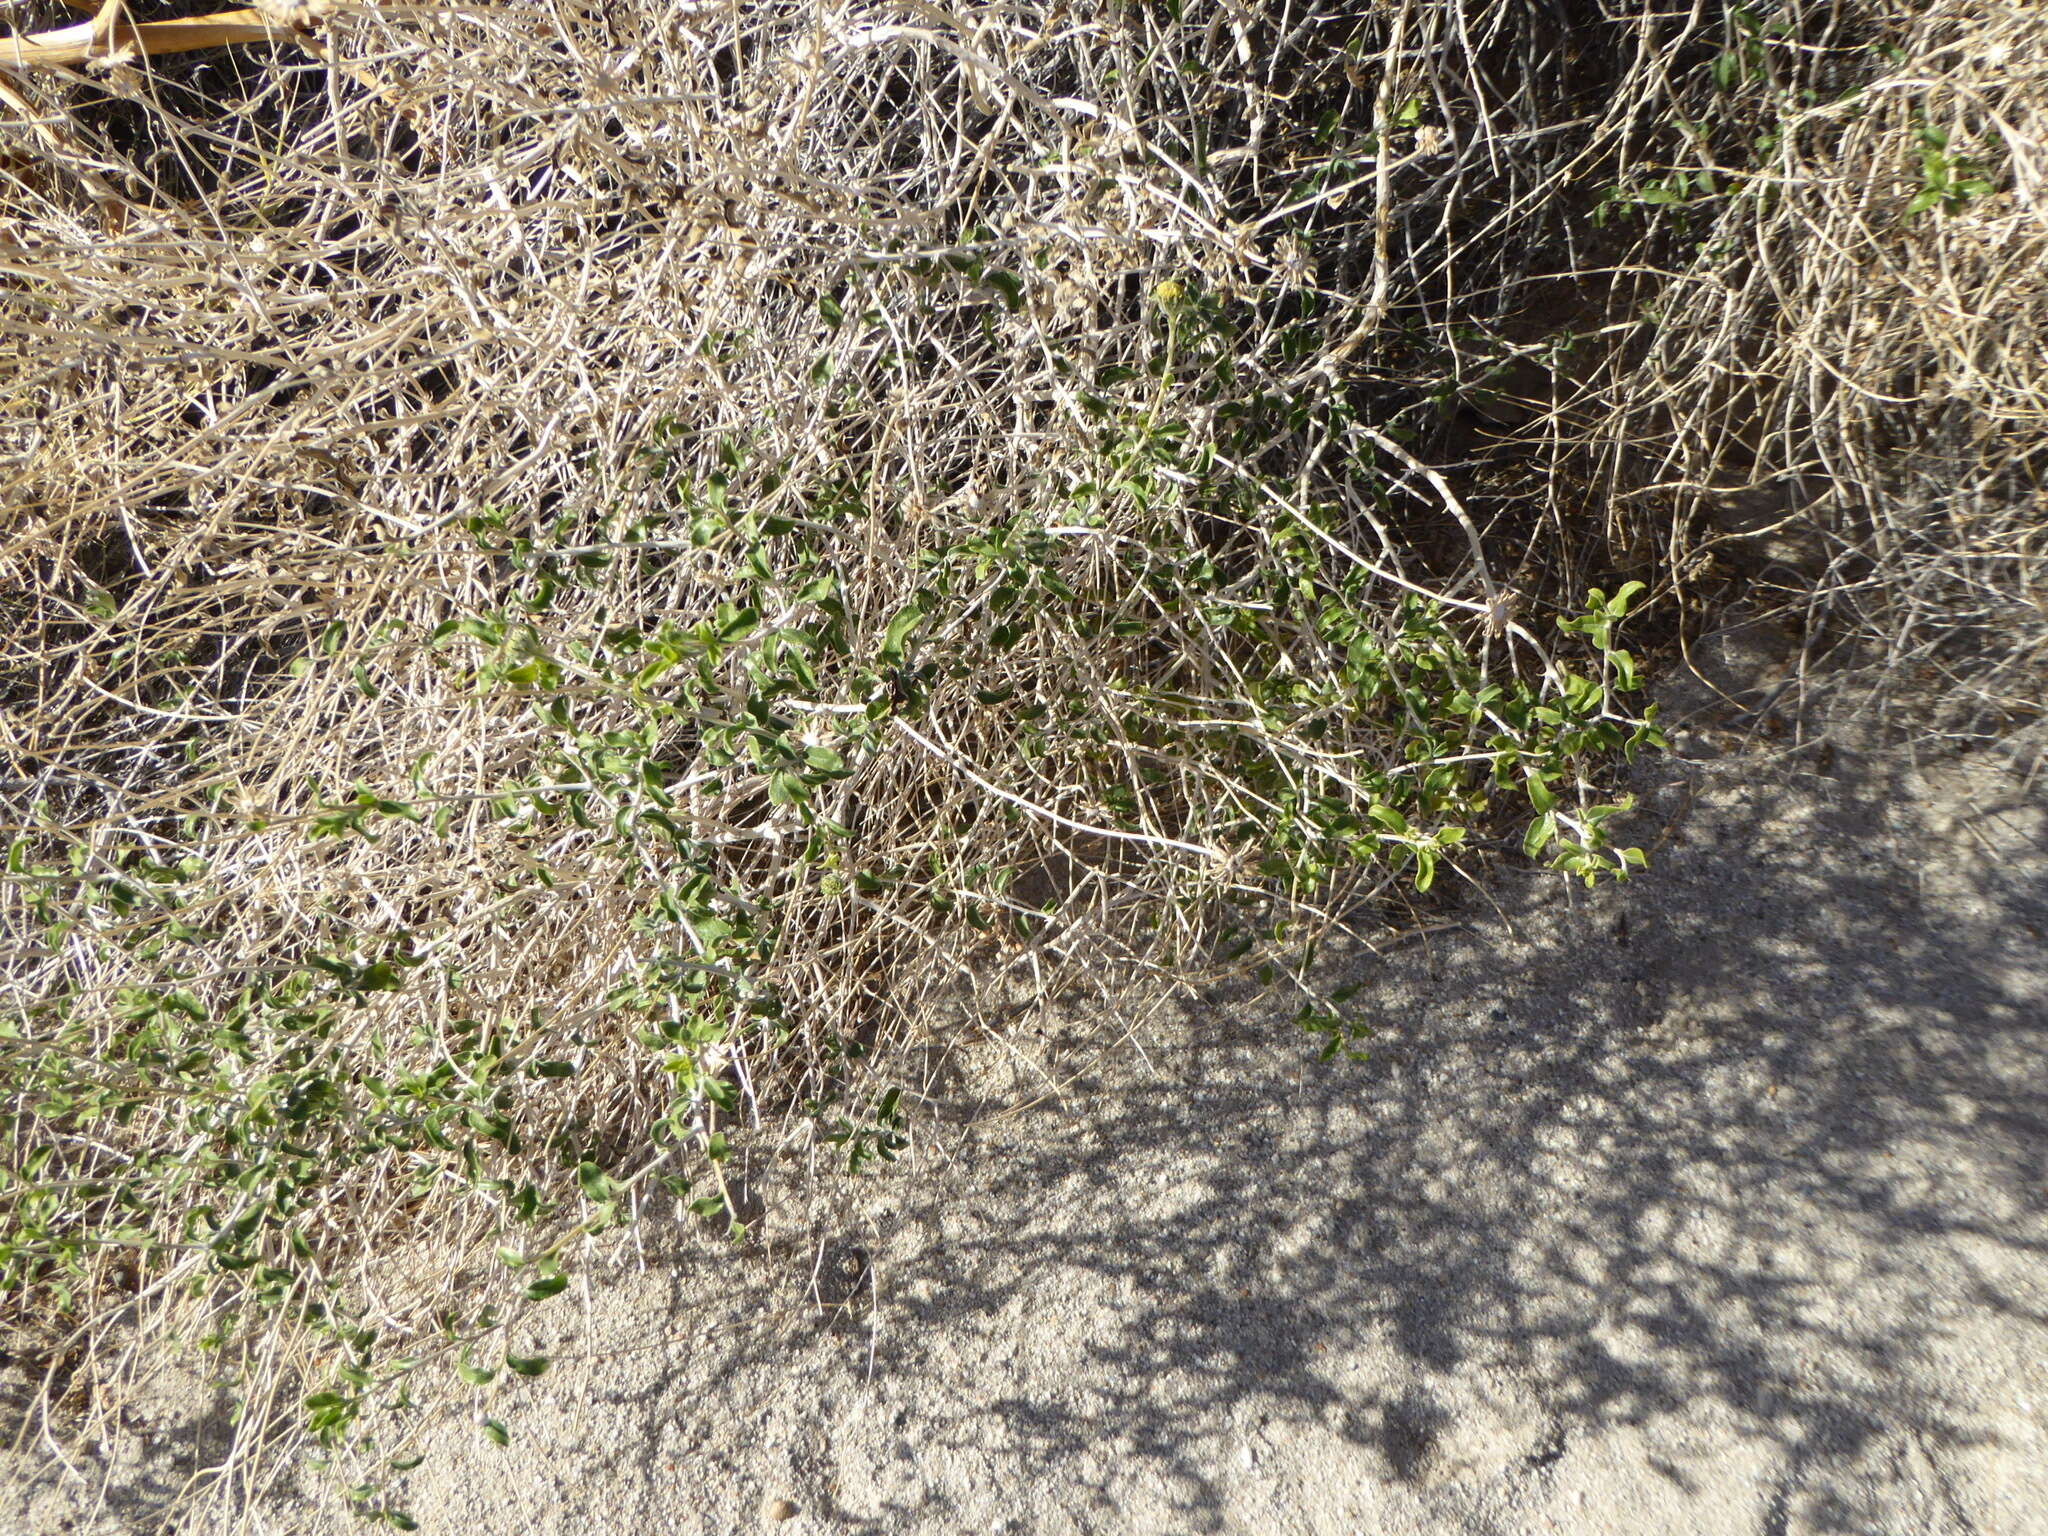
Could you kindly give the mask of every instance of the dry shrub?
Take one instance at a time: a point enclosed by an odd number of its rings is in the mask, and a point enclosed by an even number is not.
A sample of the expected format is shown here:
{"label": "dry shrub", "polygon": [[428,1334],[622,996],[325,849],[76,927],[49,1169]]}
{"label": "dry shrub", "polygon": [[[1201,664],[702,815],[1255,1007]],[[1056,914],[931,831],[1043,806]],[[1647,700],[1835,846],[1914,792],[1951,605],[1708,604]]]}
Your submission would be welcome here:
{"label": "dry shrub", "polygon": [[1568,403],[1561,435],[1595,451],[1622,503],[1652,507],[1676,554],[1688,541],[1737,553],[1806,632],[1808,657],[1855,661],[1880,698],[1908,697],[1951,729],[1997,731],[2036,716],[2048,691],[2042,480],[2048,384],[2041,357],[2048,258],[2048,187],[2042,179],[2048,93],[2048,20],[2034,7],[1974,3],[1880,4],[1795,4],[1660,18],[1640,25],[1645,89],[1611,126],[1616,188],[1604,212],[1635,235],[1611,310],[1625,337]]}
{"label": "dry shrub", "polygon": [[[1836,540],[1804,600],[1924,648],[2026,598],[2024,361],[1996,352],[2035,249],[2025,107],[1960,40],[1982,13],[1900,27],[1876,7],[1788,18],[1783,34],[1517,4],[1302,7],[611,4],[330,10],[312,38],[74,77],[21,74],[0,154],[10,477],[1,539],[11,1140],[5,1261],[15,1321],[86,1384],[115,1370],[98,1346],[115,1322],[208,1336],[267,1393],[292,1382],[329,1439],[405,1380],[392,1351],[437,1346],[471,1371],[534,1366],[482,1298],[552,1295],[564,1261],[663,1187],[721,1222],[747,1218],[758,1161],[779,1148],[863,1160],[901,1146],[904,1073],[949,1032],[1078,995],[1106,1005],[1237,962],[1283,961],[1373,897],[1504,836],[1583,874],[1602,874],[1600,762],[1647,734],[1618,702],[1634,668],[1611,632],[1631,579],[1682,591],[1719,500],[1768,493]],[[1924,116],[1997,188],[1906,216]],[[1977,686],[2009,693],[2039,634],[2007,626]],[[1711,188],[1667,192],[1683,145],[1715,157]],[[1738,148],[1783,118],[1772,158],[1737,168]],[[1342,1046],[1345,1021],[1311,995],[1302,1018]],[[1933,319],[1879,286],[1947,295]]]}

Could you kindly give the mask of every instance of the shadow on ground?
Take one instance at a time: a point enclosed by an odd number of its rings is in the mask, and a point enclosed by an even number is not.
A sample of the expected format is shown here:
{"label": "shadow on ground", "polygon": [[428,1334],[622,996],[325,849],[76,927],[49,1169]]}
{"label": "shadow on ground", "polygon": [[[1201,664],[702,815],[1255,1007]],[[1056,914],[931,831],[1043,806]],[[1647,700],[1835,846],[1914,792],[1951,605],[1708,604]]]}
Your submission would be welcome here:
{"label": "shadow on ground", "polygon": [[[1056,1036],[1010,1081],[1025,1035],[964,1051],[947,1101],[927,1107],[917,1156],[874,1178],[825,1181],[808,1218],[785,1191],[780,1238],[744,1259],[658,1218],[635,1230],[639,1251],[546,1346],[557,1367],[518,1398],[456,1405],[396,1494],[428,1529],[751,1531],[766,1500],[789,1499],[808,1531],[1433,1532],[1979,1533],[2040,1531],[2048,1497],[2048,1243],[2048,790],[2005,764],[1819,743],[1744,755],[1702,723],[1643,773],[1634,837],[1657,845],[1650,874],[1592,893],[1524,874],[1453,914],[1463,926],[1347,960],[1372,1059],[1323,1063],[1272,997],[1218,996],[1142,1028],[1085,1071]],[[294,1495],[238,1530],[348,1529]],[[1058,1102],[998,1116],[1038,1071],[1077,1078]],[[513,1451],[483,1445],[473,1419],[488,1410],[510,1421]]]}
{"label": "shadow on ground", "polygon": [[[2048,857],[2041,800],[2006,772],[1831,750],[1650,769],[1636,835],[1663,841],[1652,875],[1560,905],[1551,883],[1385,960],[1358,958],[1373,1059],[1325,1064],[1245,999],[1222,999],[1148,1035],[1058,1108],[969,1134],[943,1177],[894,1179],[867,1215],[877,1273],[874,1316],[808,1344],[817,1388],[805,1410],[762,1415],[762,1443],[833,1528],[902,1529],[982,1518],[1009,1485],[1012,1529],[1248,1529],[1262,1487],[1287,1504],[1319,1477],[1363,1519],[1389,1489],[1433,1529],[1522,1529],[1516,1509],[1557,1493],[1577,1457],[1629,1455],[1656,1498],[1717,1500],[1738,1462],[1746,1505],[1729,1530],[2001,1530],[1973,1455],[2034,1454],[2011,1442],[2048,1306],[2043,1166],[2048,1140]],[[697,1350],[691,1381],[733,1379],[762,1346],[733,1342]],[[891,1419],[845,1406],[864,1392],[902,1403]]]}

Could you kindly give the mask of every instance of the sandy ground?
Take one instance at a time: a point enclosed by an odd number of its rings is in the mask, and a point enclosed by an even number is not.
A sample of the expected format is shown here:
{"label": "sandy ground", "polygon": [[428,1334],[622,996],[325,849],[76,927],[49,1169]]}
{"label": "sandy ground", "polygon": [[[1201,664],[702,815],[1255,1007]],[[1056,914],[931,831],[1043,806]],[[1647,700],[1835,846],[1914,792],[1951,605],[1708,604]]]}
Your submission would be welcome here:
{"label": "sandy ground", "polygon": [[[1853,731],[1794,751],[1762,730],[1764,716],[1676,690],[1677,755],[1644,765],[1636,838],[1658,845],[1650,874],[1593,894],[1524,872],[1444,916],[1465,924],[1353,960],[1373,1059],[1325,1064],[1266,998],[1234,995],[1151,1019],[1114,1050],[1056,1030],[963,1051],[912,1158],[880,1174],[786,1195],[775,1239],[743,1260],[667,1222],[645,1227],[640,1260],[587,1287],[547,1378],[488,1407],[512,1426],[503,1450],[452,1409],[402,1496],[425,1532],[582,1532],[1481,1533],[2048,1533],[2048,777],[2024,742],[1963,757],[1856,745]],[[0,1531],[151,1530],[191,1442],[142,1428],[72,1480],[18,1458],[0,1505]],[[254,1511],[245,1528],[273,1534],[360,1529],[314,1476]],[[1005,1115],[1045,1074],[1078,1079],[1055,1101]]]}

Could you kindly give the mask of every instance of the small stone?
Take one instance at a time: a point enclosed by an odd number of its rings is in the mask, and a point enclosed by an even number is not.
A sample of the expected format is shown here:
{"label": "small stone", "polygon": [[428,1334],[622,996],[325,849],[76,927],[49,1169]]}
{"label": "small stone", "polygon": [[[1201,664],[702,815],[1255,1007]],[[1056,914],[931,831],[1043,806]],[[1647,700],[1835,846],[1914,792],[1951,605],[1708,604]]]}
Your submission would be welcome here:
{"label": "small stone", "polygon": [[791,1500],[780,1498],[768,1501],[763,1511],[767,1519],[777,1522],[785,1522],[795,1518],[799,1512],[797,1505]]}

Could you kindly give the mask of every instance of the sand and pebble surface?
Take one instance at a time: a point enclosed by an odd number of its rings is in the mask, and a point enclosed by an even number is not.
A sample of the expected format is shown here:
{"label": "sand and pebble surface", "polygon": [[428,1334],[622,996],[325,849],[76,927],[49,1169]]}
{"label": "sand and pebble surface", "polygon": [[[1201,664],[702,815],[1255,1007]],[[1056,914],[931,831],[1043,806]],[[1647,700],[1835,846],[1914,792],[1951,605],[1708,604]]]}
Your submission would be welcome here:
{"label": "sand and pebble surface", "polygon": [[[470,1406],[450,1410],[398,1492],[423,1531],[461,1533],[1359,1533],[2027,1536],[2048,1531],[2048,777],[2041,729],[1971,753],[1877,742],[1847,723],[1805,742],[1768,708],[1769,659],[1733,637],[1702,659],[1709,677],[1765,684],[1734,703],[1692,683],[1669,690],[1676,751],[1641,766],[1632,836],[1656,848],[1650,873],[1595,892],[1512,871],[1429,918],[1448,927],[1349,958],[1372,1059],[1321,1063],[1279,999],[1246,989],[1103,1030],[1057,1020],[953,1051],[910,1157],[878,1173],[778,1190],[764,1241],[740,1256],[671,1221],[647,1222],[630,1261],[581,1281],[544,1379],[485,1405],[511,1428],[504,1450],[481,1438]],[[141,1414],[67,1473],[26,1452],[6,1461],[0,1530],[33,1535],[154,1530],[207,1431]],[[262,1534],[359,1530],[331,1486],[307,1472],[249,1510],[239,1528]]]}

